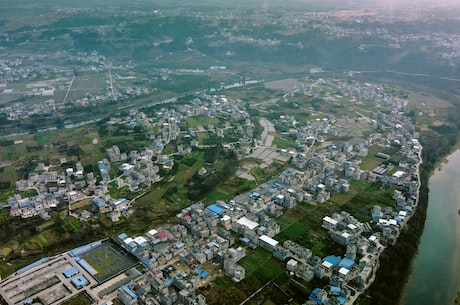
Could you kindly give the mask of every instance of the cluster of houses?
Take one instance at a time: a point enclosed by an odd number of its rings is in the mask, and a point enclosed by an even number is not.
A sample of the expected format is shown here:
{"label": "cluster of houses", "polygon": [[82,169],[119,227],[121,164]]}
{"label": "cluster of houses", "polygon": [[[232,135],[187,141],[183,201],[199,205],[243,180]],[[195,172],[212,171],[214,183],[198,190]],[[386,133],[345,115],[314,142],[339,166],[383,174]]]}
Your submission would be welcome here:
{"label": "cluster of houses", "polygon": [[[194,146],[199,148],[198,133],[204,131],[216,133],[220,138],[224,138],[224,130],[233,128],[228,120],[220,128],[214,125],[189,127],[185,133],[181,130],[186,124],[186,118],[196,116],[213,116],[222,111],[231,115],[231,120],[242,121],[246,122],[238,127],[238,131],[248,144],[243,146],[248,148],[253,140],[246,140],[248,136],[252,137],[253,126],[250,122],[249,115],[241,104],[230,101],[224,97],[203,95],[201,99],[192,100],[190,105],[179,105],[177,110],[164,108],[155,113],[155,124],[145,113],[133,110],[125,117],[111,117],[107,124],[118,124],[131,128],[138,125],[146,127],[156,125],[160,127],[157,134],[151,137],[152,144],[139,151],[121,152],[118,146],[114,145],[106,150],[108,158],[98,162],[99,173],[90,172],[86,174],[81,163],[77,162],[74,167],[67,166],[67,160],[62,157],[60,172],[53,167],[40,163],[34,171],[30,172],[28,178],[16,182],[16,189],[20,192],[35,189],[38,195],[24,198],[18,193],[9,199],[11,215],[26,218],[39,215],[45,219],[49,217],[48,210],[64,202],[71,204],[83,199],[95,197],[97,202],[93,201],[94,211],[106,213],[110,212],[110,218],[114,221],[118,221],[120,217],[130,215],[109,202],[117,202],[119,198],[111,198],[109,194],[109,183],[113,181],[116,188],[127,186],[129,191],[134,192],[147,188],[154,183],[162,179],[159,173],[161,168],[168,170],[174,166],[174,160],[170,155],[163,153],[166,145],[180,136],[185,139],[189,139],[188,144],[177,144],[175,154],[180,155],[189,154]],[[126,161],[118,168],[120,175],[114,178],[110,176],[111,164],[118,163]],[[101,204],[101,198],[106,204]]]}
{"label": "cluster of houses", "polygon": [[[307,304],[346,303],[352,304],[355,297],[369,286],[379,265],[379,256],[385,245],[396,240],[400,230],[416,208],[418,193],[418,168],[422,146],[414,136],[413,126],[404,114],[405,103],[382,96],[379,102],[393,107],[390,113],[375,113],[372,121],[361,117],[358,123],[368,124],[373,130],[385,130],[385,136],[379,132],[372,133],[365,139],[356,137],[339,144],[324,141],[323,136],[336,135],[338,131],[337,120],[332,114],[322,119],[309,121],[303,126],[288,115],[280,118],[296,139],[296,147],[289,150],[290,161],[293,168],[286,170],[277,177],[246,193],[238,195],[228,202],[219,201],[206,207],[200,202],[182,210],[177,216],[179,224],[166,228],[153,229],[143,236],[131,237],[121,233],[116,240],[122,247],[135,256],[148,272],[118,289],[119,299],[125,304],[139,304],[140,299],[146,304],[206,304],[205,297],[196,293],[196,289],[217,275],[215,270],[205,269],[215,263],[237,283],[246,277],[246,269],[238,263],[246,254],[246,248],[262,247],[282,261],[287,260],[286,270],[309,282],[315,277],[329,279],[329,288],[322,287],[312,292]],[[35,188],[39,196],[24,199],[17,195],[10,199],[11,215],[26,217],[37,215],[45,217],[47,209],[54,207],[64,198],[71,203],[84,198],[91,198],[90,207],[95,213],[110,213],[111,220],[116,221],[122,216],[129,217],[131,202],[122,198],[111,198],[108,194],[108,184],[113,181],[117,188],[127,186],[132,192],[161,180],[160,167],[167,169],[173,167],[174,161],[163,152],[166,145],[181,135],[191,140],[189,145],[177,145],[177,155],[190,153],[193,146],[199,146],[197,133],[205,131],[212,132],[224,137],[225,129],[234,127],[228,121],[222,126],[190,127],[184,132],[187,117],[198,115],[213,117],[223,110],[240,124],[236,131],[241,139],[236,144],[241,155],[249,154],[253,147],[253,126],[243,106],[220,96],[192,100],[191,105],[178,105],[176,109],[162,109],[156,113],[158,122],[154,123],[142,113],[131,111],[128,117],[111,119],[108,124],[144,125],[156,124],[160,127],[157,135],[151,137],[152,144],[140,151],[123,152],[115,145],[107,150],[107,159],[97,162],[101,177],[96,179],[94,173],[86,173],[79,162],[75,168],[66,168],[63,173],[52,171],[42,164],[25,180],[17,181],[17,190],[24,191]],[[331,194],[350,191],[351,181],[378,182],[395,187],[393,207],[374,206],[371,211],[372,222],[361,223],[348,213],[343,212],[324,217],[322,225],[328,232],[332,241],[345,247],[344,257],[330,255],[323,258],[313,255],[311,250],[290,240],[280,242],[275,239],[281,228],[274,219],[301,202],[320,204],[330,199]],[[376,156],[384,161],[371,171],[360,168],[372,144],[384,149],[391,146],[399,148],[399,165],[389,161],[390,156],[380,151]],[[111,181],[110,168],[114,163],[119,164],[119,176]],[[367,91],[381,92],[371,86],[364,86]],[[148,293],[152,289],[157,297],[151,297]]]}
{"label": "cluster of houses", "polygon": [[[371,284],[375,273],[379,266],[379,256],[392,235],[402,228],[410,215],[407,211],[415,207],[415,201],[406,199],[401,191],[394,191],[395,206],[383,208],[376,206],[372,209],[372,223],[362,223],[346,212],[336,213],[323,218],[322,227],[328,231],[332,241],[344,246],[346,250],[343,257],[331,255],[322,258],[314,255],[311,250],[291,240],[285,240],[282,244],[275,239],[280,230],[279,224],[271,216],[278,216],[301,201],[312,197],[303,188],[306,173],[290,168],[276,178],[247,193],[235,197],[228,202],[220,201],[208,206],[198,203],[184,209],[176,216],[179,223],[168,228],[152,229],[142,236],[130,237],[123,233],[118,236],[116,241],[129,252],[133,254],[148,271],[137,279],[133,279],[130,285],[118,288],[118,298],[125,304],[139,304],[140,300],[146,304],[206,304],[206,298],[196,292],[197,289],[220,274],[220,270],[237,282],[244,280],[246,269],[237,262],[246,256],[246,248],[261,247],[271,252],[273,256],[286,263],[286,271],[304,280],[309,281],[316,277],[329,279],[329,286],[315,289],[311,294],[306,304],[352,304],[353,300]],[[396,224],[383,223],[391,216]],[[219,268],[211,268],[215,264],[219,264]]]}

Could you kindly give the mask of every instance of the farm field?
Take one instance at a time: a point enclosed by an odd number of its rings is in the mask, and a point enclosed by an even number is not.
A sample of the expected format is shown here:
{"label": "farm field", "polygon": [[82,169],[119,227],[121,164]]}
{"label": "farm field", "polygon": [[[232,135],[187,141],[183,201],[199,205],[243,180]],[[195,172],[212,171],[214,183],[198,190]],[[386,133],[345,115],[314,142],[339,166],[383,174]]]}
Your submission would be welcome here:
{"label": "farm field", "polygon": [[100,245],[85,252],[79,255],[83,259],[94,268],[97,273],[93,275],[99,282],[103,282],[112,277],[136,265],[137,264],[137,260],[122,248],[110,240],[104,242]]}

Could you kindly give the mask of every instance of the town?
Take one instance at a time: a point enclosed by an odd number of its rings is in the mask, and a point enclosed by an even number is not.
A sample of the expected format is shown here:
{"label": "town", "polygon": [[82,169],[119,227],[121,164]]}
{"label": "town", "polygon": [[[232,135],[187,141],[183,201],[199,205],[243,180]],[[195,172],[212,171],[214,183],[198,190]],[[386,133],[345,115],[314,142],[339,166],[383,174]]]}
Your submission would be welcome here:
{"label": "town", "polygon": [[[140,110],[131,110],[126,117],[112,117],[104,124],[133,128],[137,126],[157,126],[157,135],[151,135],[151,145],[139,151],[122,152],[116,144],[106,150],[106,158],[97,162],[98,173],[87,172],[78,161],[74,167],[67,167],[64,159],[58,169],[42,163],[24,179],[15,183],[19,192],[34,190],[37,194],[23,199],[18,193],[8,200],[11,217],[26,218],[36,216],[49,219],[48,211],[67,204],[69,212],[84,222],[105,213],[114,223],[130,216],[137,201],[109,195],[112,190],[124,187],[129,193],[148,189],[164,179],[161,174],[173,168],[176,155],[185,156],[200,148],[219,146],[224,150],[235,152],[242,163],[236,174],[243,179],[254,179],[250,170],[254,165],[248,160],[257,160],[257,167],[265,168],[275,163],[286,164],[287,168],[277,175],[228,200],[219,200],[209,205],[199,201],[177,213],[175,222],[152,228],[140,235],[130,236],[124,233],[86,245],[52,257],[44,258],[15,272],[0,283],[0,295],[7,304],[54,304],[83,295],[95,304],[110,304],[117,299],[124,304],[207,304],[206,297],[199,291],[217,278],[226,276],[237,282],[243,281],[251,267],[244,259],[247,252],[259,248],[285,264],[285,272],[295,280],[310,282],[315,279],[326,281],[327,285],[318,287],[305,296],[305,304],[353,304],[372,282],[379,267],[379,257],[386,246],[393,244],[417,207],[422,146],[418,141],[413,122],[407,114],[412,110],[405,99],[387,94],[380,85],[347,82],[342,80],[305,78],[290,84],[286,94],[276,101],[263,101],[249,106],[260,111],[274,103],[289,104],[299,95],[322,99],[328,105],[339,106],[342,101],[359,104],[368,100],[375,109],[379,108],[386,111],[355,110],[351,106],[346,116],[337,116],[311,108],[314,118],[302,122],[292,114],[279,115],[275,122],[267,118],[260,118],[261,135],[259,139],[247,105],[224,95],[203,94],[188,103],[169,108],[165,105],[151,117]],[[343,211],[334,212],[317,221],[322,228],[314,228],[344,252],[319,256],[317,252],[285,237],[279,240],[280,233],[288,226],[283,215],[300,205],[319,207],[336,195],[350,193],[356,183],[385,186],[393,189],[392,204],[384,206],[371,203],[364,217]],[[218,125],[216,119],[184,128],[188,119],[196,117],[212,119],[224,114],[231,118]],[[278,148],[277,133],[294,138],[292,147]],[[363,170],[364,160],[370,155],[378,160],[373,168]],[[165,153],[165,146],[179,138],[184,139],[172,152]],[[221,142],[203,142],[202,133],[214,134]],[[237,141],[226,141],[230,130],[238,135]],[[210,175],[211,168],[199,168],[198,175]],[[389,147],[394,149],[398,161],[390,160]],[[114,164],[118,166],[116,177],[109,175]],[[72,207],[80,202],[85,202],[77,211]],[[266,85],[276,86],[278,81]]]}

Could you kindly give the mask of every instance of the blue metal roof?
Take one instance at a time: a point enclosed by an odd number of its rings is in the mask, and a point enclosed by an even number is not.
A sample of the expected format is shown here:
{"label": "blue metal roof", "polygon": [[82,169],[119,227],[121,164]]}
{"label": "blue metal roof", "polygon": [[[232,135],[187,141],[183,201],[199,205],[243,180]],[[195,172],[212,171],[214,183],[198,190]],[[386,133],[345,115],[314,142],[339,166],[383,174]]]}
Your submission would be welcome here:
{"label": "blue metal roof", "polygon": [[89,273],[93,275],[98,273],[97,272],[97,271],[83,259],[77,258],[76,259],[77,263],[82,267]]}
{"label": "blue metal roof", "polygon": [[16,271],[16,274],[22,273],[28,270],[45,262],[50,258],[45,257],[47,258],[43,258],[37,261],[22,268]]}
{"label": "blue metal roof", "polygon": [[341,290],[341,288],[336,286],[331,286],[330,288],[330,292],[333,294],[340,294]]}
{"label": "blue metal roof", "polygon": [[349,269],[353,267],[356,263],[353,260],[346,257],[344,258],[340,261],[339,266],[342,267]]}
{"label": "blue metal roof", "polygon": [[215,214],[221,216],[225,209],[221,206],[217,204],[214,204],[209,206],[208,205],[207,210]]}
{"label": "blue metal roof", "polygon": [[19,208],[22,208],[20,209],[24,208],[31,207],[35,205],[35,202],[31,201],[29,201],[24,203],[23,203],[19,205]]}
{"label": "blue metal roof", "polygon": [[64,276],[67,278],[69,278],[79,273],[78,269],[76,267],[72,267],[68,269],[63,272]]}
{"label": "blue metal roof", "polygon": [[168,287],[172,285],[174,281],[174,279],[172,278],[167,280],[164,282],[165,287]]}
{"label": "blue metal roof", "polygon": [[79,275],[72,279],[71,282],[73,283],[75,287],[80,288],[88,284],[89,283],[87,279],[82,275]]}
{"label": "blue metal roof", "polygon": [[91,245],[86,245],[79,247],[70,251],[69,250],[69,255],[73,257],[85,252],[90,249],[91,249]]}
{"label": "blue metal roof", "polygon": [[333,255],[331,255],[326,257],[322,260],[328,262],[334,266],[335,266],[340,263],[341,258],[337,256]]}
{"label": "blue metal roof", "polygon": [[125,285],[122,285],[121,287],[131,298],[136,299],[139,297],[130,289]]}
{"label": "blue metal roof", "polygon": [[317,304],[322,305],[327,303],[327,301],[325,302],[322,301],[317,298],[317,295],[320,290],[320,288],[315,288],[312,292],[309,297],[309,299],[315,301]]}

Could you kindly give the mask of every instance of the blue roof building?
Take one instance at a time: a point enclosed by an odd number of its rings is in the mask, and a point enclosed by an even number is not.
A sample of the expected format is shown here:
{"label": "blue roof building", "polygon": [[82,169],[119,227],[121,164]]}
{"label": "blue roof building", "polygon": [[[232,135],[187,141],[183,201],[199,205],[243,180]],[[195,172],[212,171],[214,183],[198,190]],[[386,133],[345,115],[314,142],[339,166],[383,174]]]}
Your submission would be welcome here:
{"label": "blue roof building", "polygon": [[314,301],[319,305],[328,304],[328,301],[327,292],[322,289],[319,288],[315,288],[312,292],[309,297],[309,299]]}
{"label": "blue roof building", "polygon": [[341,288],[336,286],[331,286],[330,289],[330,293],[333,295],[340,295],[341,291]]}
{"label": "blue roof building", "polygon": [[63,272],[63,275],[67,278],[69,278],[79,273],[78,269],[76,267],[72,267],[68,269]]}
{"label": "blue roof building", "polygon": [[27,201],[29,202],[21,203],[19,206],[19,208],[24,209],[22,208],[33,207],[35,206],[35,202],[31,201]]}
{"label": "blue roof building", "polygon": [[340,261],[339,266],[345,268],[350,269],[356,264],[353,260],[346,257],[344,258]]}
{"label": "blue roof building", "polygon": [[77,276],[71,280],[72,284],[77,288],[81,288],[89,284],[88,280],[82,275],[79,275]]}
{"label": "blue roof building", "polygon": [[167,280],[164,282],[165,287],[168,287],[172,285],[174,281],[174,278],[171,278]]}
{"label": "blue roof building", "polygon": [[98,274],[97,273],[97,271],[83,259],[82,259],[78,257],[76,259],[77,263],[89,273],[92,275]]}
{"label": "blue roof building", "polygon": [[99,169],[102,175],[103,174],[108,174],[107,166],[103,163],[101,161],[98,165]]}
{"label": "blue roof building", "polygon": [[341,258],[337,256],[333,255],[332,255],[325,257],[323,260],[323,262],[325,262],[331,265],[331,267],[334,267],[338,265],[341,260]]}
{"label": "blue roof building", "polygon": [[24,272],[28,270],[45,262],[48,261],[49,258],[45,257],[47,258],[43,258],[37,261],[22,268],[16,271],[16,274],[19,274]]}
{"label": "blue roof building", "polygon": [[135,293],[125,285],[121,285],[121,289],[125,291],[132,299],[137,299],[138,297],[136,293]]}
{"label": "blue roof building", "polygon": [[221,216],[223,213],[225,209],[221,206],[217,204],[213,204],[209,206],[208,205],[207,210],[210,212],[218,216]]}

